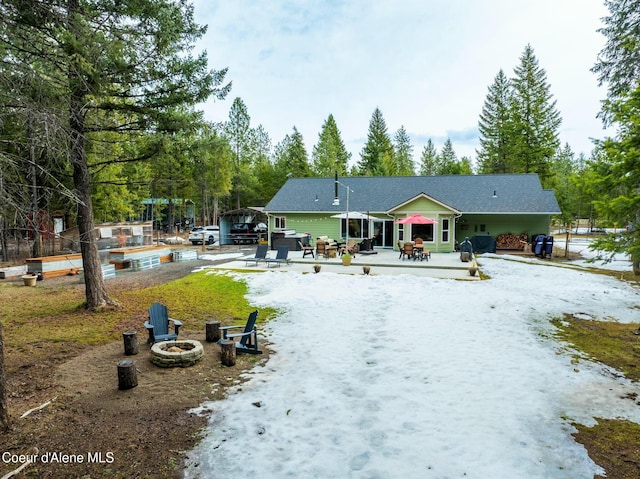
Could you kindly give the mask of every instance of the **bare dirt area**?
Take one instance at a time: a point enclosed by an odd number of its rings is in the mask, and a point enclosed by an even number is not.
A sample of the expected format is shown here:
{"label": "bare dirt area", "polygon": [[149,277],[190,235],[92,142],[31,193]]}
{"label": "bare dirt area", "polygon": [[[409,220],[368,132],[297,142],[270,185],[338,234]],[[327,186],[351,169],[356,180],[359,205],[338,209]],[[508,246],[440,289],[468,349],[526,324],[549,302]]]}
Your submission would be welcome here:
{"label": "bare dirt area", "polygon": [[[189,411],[206,401],[223,398],[227,387],[241,382],[240,374],[261,361],[266,361],[269,353],[264,343],[262,356],[238,355],[236,365],[231,367],[221,366],[219,345],[206,342],[204,331],[181,330],[179,338],[199,340],[204,348],[204,358],[193,366],[184,368],[160,368],[150,363],[150,347],[138,332],[139,354],[131,356],[125,356],[123,342],[97,346],[58,348],[58,353],[33,356],[23,351],[6,351],[5,364],[7,372],[8,406],[13,429],[0,437],[0,477],[28,464],[13,477],[62,478],[142,478],[157,479],[182,477],[184,453],[196,444],[208,418]],[[183,277],[199,266],[212,262],[191,261],[182,263],[171,263],[152,270],[121,274],[107,283],[110,290],[159,284]],[[118,390],[117,364],[124,359],[134,360],[138,386],[128,390]],[[76,288],[83,288],[76,277],[63,277],[50,280]],[[33,412],[22,418],[23,413],[35,408]]]}

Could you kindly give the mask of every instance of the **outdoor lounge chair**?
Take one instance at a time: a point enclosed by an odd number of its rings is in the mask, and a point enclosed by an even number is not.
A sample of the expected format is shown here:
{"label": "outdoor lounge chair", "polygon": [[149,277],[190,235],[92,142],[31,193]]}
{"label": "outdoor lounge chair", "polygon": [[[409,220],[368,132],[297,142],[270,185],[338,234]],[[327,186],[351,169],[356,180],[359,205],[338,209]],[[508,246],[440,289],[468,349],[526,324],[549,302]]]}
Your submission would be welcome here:
{"label": "outdoor lounge chair", "polygon": [[[182,322],[168,317],[168,310],[166,306],[160,303],[154,303],[148,310],[148,320],[143,323],[149,334],[148,343],[153,344],[157,342],[177,339]],[[169,334],[169,321],[173,322],[174,326],[174,332]]]}
{"label": "outdoor lounge chair", "polygon": [[299,240],[298,239],[298,244],[300,248],[303,252],[303,258],[307,256],[305,255],[311,254],[313,259],[314,258],[315,258],[313,246],[304,244]]}
{"label": "outdoor lounge chair", "polygon": [[272,264],[276,264],[279,268],[282,263],[288,265],[292,261],[288,258],[289,246],[284,245],[278,247],[277,253],[275,258],[267,258],[266,260],[268,268]]}
{"label": "outdoor lounge chair", "polygon": [[246,258],[245,261],[245,265],[246,267],[249,263],[254,262],[257,267],[259,261],[266,261],[266,255],[268,251],[268,245],[258,245],[256,251],[255,256],[252,258]]}
{"label": "outdoor lounge chair", "polygon": [[[236,353],[262,354],[262,351],[258,350],[257,330],[255,325],[258,314],[257,310],[249,314],[246,325],[242,326],[223,326],[219,328],[222,333],[222,337],[218,342],[218,344],[227,339],[240,338],[240,340],[236,342]],[[238,329],[243,327],[244,329],[242,333],[229,334],[228,331],[232,329]]]}

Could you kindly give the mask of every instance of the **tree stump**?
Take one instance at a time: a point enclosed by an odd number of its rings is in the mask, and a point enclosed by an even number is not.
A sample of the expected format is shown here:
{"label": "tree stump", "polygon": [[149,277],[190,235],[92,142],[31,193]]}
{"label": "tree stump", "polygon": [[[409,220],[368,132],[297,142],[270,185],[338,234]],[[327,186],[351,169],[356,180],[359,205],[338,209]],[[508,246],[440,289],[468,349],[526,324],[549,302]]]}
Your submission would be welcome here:
{"label": "tree stump", "polygon": [[139,351],[138,347],[137,336],[137,331],[128,331],[123,333],[124,351],[125,355],[137,355]]}
{"label": "tree stump", "polygon": [[206,323],[206,342],[216,342],[221,339],[220,328],[220,321],[210,321]]}
{"label": "tree stump", "polygon": [[121,390],[125,390],[133,388],[138,385],[135,364],[132,360],[124,360],[119,362],[117,367],[118,377],[118,388]]}
{"label": "tree stump", "polygon": [[230,340],[225,340],[220,343],[221,347],[221,361],[222,365],[227,366],[234,366],[236,363],[236,349],[235,342]]}

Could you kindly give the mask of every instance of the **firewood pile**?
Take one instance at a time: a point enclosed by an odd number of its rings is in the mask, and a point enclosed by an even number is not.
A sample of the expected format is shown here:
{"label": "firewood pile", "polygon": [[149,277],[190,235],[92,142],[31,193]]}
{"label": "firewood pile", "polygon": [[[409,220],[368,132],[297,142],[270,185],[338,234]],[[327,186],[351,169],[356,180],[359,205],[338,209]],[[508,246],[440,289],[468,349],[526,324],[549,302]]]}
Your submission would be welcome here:
{"label": "firewood pile", "polygon": [[527,233],[522,233],[518,235],[507,233],[498,235],[496,239],[496,249],[513,249],[522,250],[529,242]]}

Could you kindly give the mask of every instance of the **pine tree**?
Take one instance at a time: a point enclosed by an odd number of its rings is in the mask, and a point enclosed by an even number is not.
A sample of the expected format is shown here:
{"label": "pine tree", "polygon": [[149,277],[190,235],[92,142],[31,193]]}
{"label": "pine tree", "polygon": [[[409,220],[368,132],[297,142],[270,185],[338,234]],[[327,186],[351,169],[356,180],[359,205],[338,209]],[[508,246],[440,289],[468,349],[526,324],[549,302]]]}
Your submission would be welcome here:
{"label": "pine tree", "polygon": [[431,176],[436,174],[438,163],[438,156],[437,151],[431,139],[429,138],[426,145],[423,148],[421,155],[419,170],[419,175],[424,176]]}
{"label": "pine tree", "polygon": [[319,134],[318,143],[314,146],[312,154],[313,170],[318,176],[331,176],[337,171],[340,176],[346,175],[348,162],[352,155],[347,151],[334,118],[331,113],[323,124]]}
{"label": "pine tree", "polygon": [[460,167],[457,156],[453,148],[450,138],[447,139],[439,156],[439,163],[436,175],[443,175],[460,174]]}
{"label": "pine tree", "polygon": [[413,147],[407,131],[402,124],[401,126],[394,136],[394,161],[395,171],[392,175],[407,176],[411,176],[415,175],[413,160]]}
{"label": "pine tree", "polygon": [[637,2],[629,1],[605,0],[605,4],[609,10],[610,15],[604,18],[604,27],[598,30],[607,40],[605,46],[598,56],[598,61],[591,70],[598,75],[600,86],[607,84],[607,100],[601,113],[606,125],[612,118],[612,105],[621,100],[625,99],[631,91],[635,90],[640,79],[640,13]]}
{"label": "pine tree", "polygon": [[383,169],[382,165],[385,155],[393,155],[393,147],[387,131],[387,127],[381,111],[377,107],[370,120],[367,141],[361,153],[361,159],[358,165],[358,171],[361,176],[377,176],[381,175]]}
{"label": "pine tree", "polygon": [[513,121],[514,128],[517,133],[513,153],[513,158],[516,163],[514,167],[514,172],[531,173],[538,173],[544,186],[549,174],[549,167],[554,154],[559,145],[558,130],[561,123],[561,118],[551,94],[545,70],[540,67],[531,46],[527,45],[520,59],[520,63],[514,70],[515,76],[512,81],[514,102]]}
{"label": "pine tree", "polygon": [[251,120],[246,106],[242,99],[237,96],[232,104],[229,114],[229,120],[224,125],[225,134],[232,148],[234,161],[234,165],[233,188],[236,201],[235,208],[239,209],[241,206],[241,193],[243,189],[243,179],[246,178],[242,173],[246,166],[251,163],[251,128],[250,124]]}
{"label": "pine tree", "polygon": [[512,110],[513,100],[513,94],[509,80],[501,68],[489,90],[479,120],[480,148],[477,152],[480,173],[486,174],[491,173],[509,173],[513,171],[513,154],[515,139]]}
{"label": "pine tree", "polygon": [[282,142],[276,148],[276,162],[275,160],[276,169],[283,173],[284,176],[303,177],[307,177],[311,175],[311,168],[309,162],[307,153],[302,134],[301,134],[294,125],[292,135],[286,135]]}
{"label": "pine tree", "polygon": [[615,124],[617,132],[616,137],[607,139],[599,145],[600,154],[595,161],[590,162],[588,171],[583,180],[585,184],[597,198],[594,205],[600,217],[622,229],[618,234],[607,236],[593,243],[594,248],[612,253],[624,252],[630,255],[635,275],[640,275],[640,154],[639,150],[640,140],[640,15],[637,2],[605,0],[610,15],[603,19],[605,26],[599,31],[606,37],[606,43],[593,70],[598,76],[600,84],[608,84],[607,100],[603,104],[601,116],[606,124]]}
{"label": "pine tree", "polygon": [[[193,110],[194,105],[203,102],[213,95],[224,98],[231,85],[221,87],[226,71],[208,71],[206,52],[194,57],[190,54],[196,42],[206,30],[194,22],[192,4],[168,0],[122,0],[118,2],[98,2],[86,0],[44,1],[4,0],[0,5],[0,42],[4,51],[0,82],[12,88],[0,90],[0,104],[6,106],[25,93],[23,78],[29,78],[29,85],[42,84],[55,93],[56,104],[49,104],[52,124],[59,127],[48,132],[61,138],[55,145],[65,150],[58,152],[58,158],[66,163],[71,173],[77,198],[77,217],[85,277],[86,307],[93,310],[112,303],[105,288],[95,234],[91,181],[93,171],[110,162],[149,159],[157,152],[164,133],[186,130],[201,122],[201,115]],[[125,141],[136,141],[137,158],[94,158],[91,147],[106,132],[116,134]]]}

